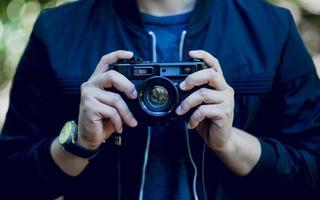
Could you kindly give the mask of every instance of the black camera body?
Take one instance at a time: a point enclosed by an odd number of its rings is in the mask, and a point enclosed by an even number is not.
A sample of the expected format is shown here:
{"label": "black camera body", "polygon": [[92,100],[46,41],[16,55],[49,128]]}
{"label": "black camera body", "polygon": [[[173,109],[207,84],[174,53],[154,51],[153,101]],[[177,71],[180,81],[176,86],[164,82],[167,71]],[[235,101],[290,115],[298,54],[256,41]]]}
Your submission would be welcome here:
{"label": "black camera body", "polygon": [[130,110],[137,119],[139,121],[144,123],[144,125],[155,125],[159,124],[162,125],[167,122],[172,120],[183,119],[186,117],[190,116],[190,110],[186,115],[178,116],[175,112],[176,107],[189,95],[198,88],[188,91],[184,91],[180,90],[179,84],[189,75],[197,71],[208,68],[203,61],[197,60],[193,60],[189,62],[175,62],[171,63],[159,62],[160,63],[144,61],[141,59],[134,58],[129,60],[121,60],[117,63],[111,66],[112,69],[120,73],[129,79],[136,87],[138,94],[138,98],[134,100],[129,99],[124,95],[122,95]]}

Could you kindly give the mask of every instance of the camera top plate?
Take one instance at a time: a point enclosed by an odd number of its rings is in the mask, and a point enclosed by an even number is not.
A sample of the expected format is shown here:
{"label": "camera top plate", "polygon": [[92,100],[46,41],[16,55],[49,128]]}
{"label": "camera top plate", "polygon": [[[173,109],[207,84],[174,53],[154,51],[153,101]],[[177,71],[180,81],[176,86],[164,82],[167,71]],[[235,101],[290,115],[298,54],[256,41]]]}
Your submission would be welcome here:
{"label": "camera top plate", "polygon": [[197,71],[207,68],[206,64],[199,60],[195,60],[188,62],[155,62],[143,61],[142,59],[138,59],[134,58],[129,60],[121,60],[117,63],[111,66],[110,69],[117,71],[125,76],[129,79],[145,79],[154,76],[161,76],[173,78],[182,78],[187,76]]}

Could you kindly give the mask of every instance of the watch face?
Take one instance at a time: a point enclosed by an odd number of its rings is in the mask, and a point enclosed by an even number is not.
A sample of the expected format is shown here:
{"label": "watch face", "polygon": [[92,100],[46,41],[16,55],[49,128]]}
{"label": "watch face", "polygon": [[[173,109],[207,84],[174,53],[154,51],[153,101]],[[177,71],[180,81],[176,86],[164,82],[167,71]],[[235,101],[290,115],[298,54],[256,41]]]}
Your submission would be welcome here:
{"label": "watch face", "polygon": [[69,139],[74,127],[73,128],[73,124],[71,122],[67,122],[62,129],[59,136],[59,143],[61,144],[65,144]]}

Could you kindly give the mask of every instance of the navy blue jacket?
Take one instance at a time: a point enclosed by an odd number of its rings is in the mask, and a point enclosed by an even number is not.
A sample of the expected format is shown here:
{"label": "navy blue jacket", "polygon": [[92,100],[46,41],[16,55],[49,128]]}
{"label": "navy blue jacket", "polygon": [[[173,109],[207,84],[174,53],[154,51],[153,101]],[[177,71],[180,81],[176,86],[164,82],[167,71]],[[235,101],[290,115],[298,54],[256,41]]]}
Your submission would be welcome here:
{"label": "navy blue jacket", "polygon": [[[204,167],[202,167],[202,154],[203,140],[196,134],[190,134],[191,148],[199,174],[197,178],[197,192],[200,199],[204,198],[221,200],[232,199],[312,199],[319,189],[320,183],[319,159],[320,155],[320,81],[316,74],[314,65],[299,35],[292,17],[288,11],[257,0],[198,0],[187,31],[182,52],[183,59],[188,59],[188,50],[201,49],[206,50],[219,59],[226,79],[235,92],[235,117],[233,125],[254,135],[260,140],[262,147],[262,154],[258,163],[247,177],[239,177],[230,172],[210,149],[206,149]],[[62,194],[68,199],[115,199],[118,191],[117,160],[118,151],[110,138],[100,153],[79,177],[69,177],[58,168],[50,155],[49,148],[52,141],[59,133],[65,121],[77,119],[80,96],[80,85],[88,79],[103,55],[119,49],[129,50],[146,60],[152,60],[152,39],[144,29],[134,0],[80,0],[60,7],[43,11],[37,20],[28,45],[18,67],[13,84],[8,114],[0,140],[0,196],[10,193],[11,197],[19,196],[25,199],[31,196],[35,199],[50,199]],[[135,129],[127,129],[124,135],[121,151],[122,162],[121,187],[123,199],[137,199],[141,180],[141,173],[147,133],[144,127],[140,126]],[[179,124],[172,129],[182,129]],[[191,174],[193,169],[190,163]]]}

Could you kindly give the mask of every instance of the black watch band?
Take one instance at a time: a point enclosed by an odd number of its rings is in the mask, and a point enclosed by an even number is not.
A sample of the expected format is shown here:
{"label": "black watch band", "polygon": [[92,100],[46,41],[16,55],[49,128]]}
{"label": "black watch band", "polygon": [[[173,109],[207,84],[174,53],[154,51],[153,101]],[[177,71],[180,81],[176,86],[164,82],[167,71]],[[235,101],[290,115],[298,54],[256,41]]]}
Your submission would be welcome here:
{"label": "black watch band", "polygon": [[101,147],[101,146],[98,148],[94,150],[88,149],[85,148],[76,143],[77,139],[77,126],[75,122],[73,121],[71,122],[67,122],[72,124],[73,128],[72,127],[72,132],[70,133],[70,137],[66,142],[62,144],[64,150],[70,153],[79,157],[87,159],[91,159],[98,155],[100,151]]}

